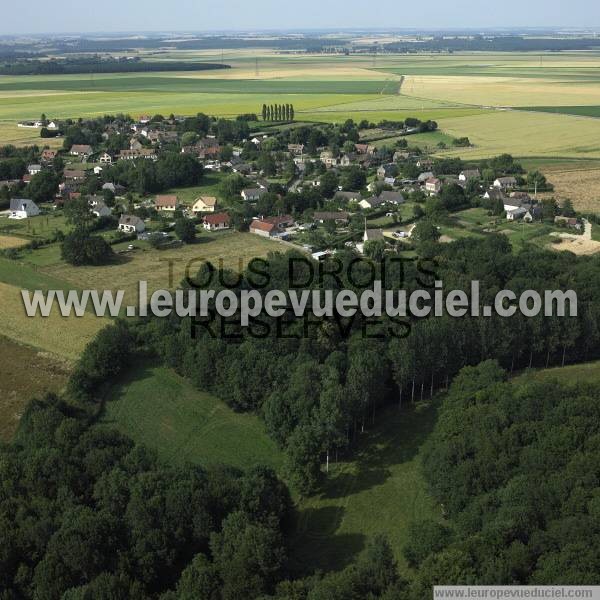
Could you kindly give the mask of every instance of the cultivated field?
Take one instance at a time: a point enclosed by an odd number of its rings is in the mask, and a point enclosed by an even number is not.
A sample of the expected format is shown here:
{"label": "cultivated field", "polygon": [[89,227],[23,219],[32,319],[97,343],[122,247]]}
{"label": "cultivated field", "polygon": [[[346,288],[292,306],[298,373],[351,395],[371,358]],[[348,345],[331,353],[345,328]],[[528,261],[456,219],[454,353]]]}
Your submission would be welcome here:
{"label": "cultivated field", "polygon": [[28,318],[25,312],[21,296],[21,287],[0,283],[0,312],[2,323],[2,334],[11,339],[70,360],[76,360],[87,344],[106,323],[103,319],[87,314],[82,317],[63,317],[54,309],[48,318],[39,316]]}
{"label": "cultivated field", "polygon": [[275,444],[267,435],[262,421],[254,415],[236,413],[215,397],[197,390],[189,382],[164,367],[140,365],[126,375],[116,386],[106,406],[102,422],[115,426],[138,442],[156,451],[160,458],[171,463],[226,464],[244,468],[257,464],[265,464],[277,469],[281,463],[281,456]]}

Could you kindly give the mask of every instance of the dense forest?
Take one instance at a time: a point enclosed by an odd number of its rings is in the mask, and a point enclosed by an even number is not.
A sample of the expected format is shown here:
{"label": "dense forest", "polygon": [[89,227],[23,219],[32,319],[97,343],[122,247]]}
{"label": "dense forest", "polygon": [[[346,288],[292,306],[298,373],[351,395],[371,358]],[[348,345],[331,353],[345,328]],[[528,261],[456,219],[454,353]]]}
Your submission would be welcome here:
{"label": "dense forest", "polygon": [[229,65],[218,63],[209,63],[176,61],[156,62],[136,60],[88,58],[79,58],[75,59],[27,60],[0,63],[0,75],[43,75],[66,74],[111,73],[149,72],[170,71],[198,71],[230,68]]}

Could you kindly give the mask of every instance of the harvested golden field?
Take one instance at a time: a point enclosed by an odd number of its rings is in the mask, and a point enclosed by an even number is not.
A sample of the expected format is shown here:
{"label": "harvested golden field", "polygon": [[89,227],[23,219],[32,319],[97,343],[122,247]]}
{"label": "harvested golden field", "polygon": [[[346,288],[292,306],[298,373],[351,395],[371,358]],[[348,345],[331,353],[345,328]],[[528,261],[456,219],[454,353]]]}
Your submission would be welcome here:
{"label": "harvested golden field", "polygon": [[49,317],[45,318],[38,316],[31,318],[26,315],[22,301],[21,288],[0,282],[0,314],[3,335],[11,339],[70,360],[76,360],[86,345],[102,327],[108,322],[89,313],[82,317],[63,317],[54,309]]}
{"label": "harvested golden field", "polygon": [[5,249],[22,247],[28,243],[28,240],[14,236],[6,235],[0,235],[0,251]]}
{"label": "harvested golden field", "polygon": [[71,367],[71,362],[56,357],[55,355],[32,348],[0,336],[0,353],[3,359],[2,366],[2,376],[0,380],[0,441],[8,442],[13,436],[25,407],[32,398],[41,396],[49,392],[60,392],[66,383]]}
{"label": "harvested golden field", "polygon": [[185,275],[194,276],[204,261],[211,261],[215,266],[219,266],[219,260],[226,267],[237,271],[246,267],[249,261],[255,257],[265,257],[269,252],[287,250],[286,246],[250,233],[227,232],[214,234],[202,233],[198,238],[198,243],[167,250],[139,249],[127,254],[116,265],[75,267],[62,263],[53,264],[43,269],[45,273],[71,284],[78,289],[116,290],[121,289],[125,291],[125,301],[130,304],[137,304],[139,280],[145,280],[148,284],[148,290],[171,289],[178,285]]}
{"label": "harvested golden field", "polygon": [[582,212],[589,212],[600,213],[600,168],[596,169],[578,170],[546,170],[545,173],[548,179],[554,185],[554,196],[560,200],[566,198],[571,199],[576,210]]}
{"label": "harvested golden field", "polygon": [[598,105],[600,101],[600,82],[576,81],[560,81],[556,79],[482,76],[462,76],[458,75],[440,76],[425,76],[416,75],[406,77],[402,87],[402,93],[412,96],[462,104],[490,106],[557,106]]}
{"label": "harvested golden field", "polygon": [[558,114],[505,110],[495,110],[475,115],[456,118],[445,118],[441,123],[441,130],[455,137],[468,136],[475,147],[444,151],[443,155],[458,156],[467,159],[483,158],[502,153],[508,153],[518,157],[535,156],[593,158],[600,157],[600,119],[596,119]]}

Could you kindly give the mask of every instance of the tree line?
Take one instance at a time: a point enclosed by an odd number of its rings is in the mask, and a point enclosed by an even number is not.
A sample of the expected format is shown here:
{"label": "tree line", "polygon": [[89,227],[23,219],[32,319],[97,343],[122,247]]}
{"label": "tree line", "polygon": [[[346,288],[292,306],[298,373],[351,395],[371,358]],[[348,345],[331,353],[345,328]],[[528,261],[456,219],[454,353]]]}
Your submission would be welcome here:
{"label": "tree line", "polygon": [[262,109],[262,117],[264,121],[293,121],[295,112],[292,104],[286,104],[263,104]]}

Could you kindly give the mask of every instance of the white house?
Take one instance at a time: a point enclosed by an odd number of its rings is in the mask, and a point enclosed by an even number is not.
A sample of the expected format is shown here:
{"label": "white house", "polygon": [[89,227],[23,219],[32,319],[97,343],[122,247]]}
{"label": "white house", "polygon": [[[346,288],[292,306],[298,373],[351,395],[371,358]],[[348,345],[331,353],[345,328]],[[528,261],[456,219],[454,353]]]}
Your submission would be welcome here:
{"label": "white house", "polygon": [[34,175],[40,173],[42,170],[42,166],[38,164],[32,164],[27,166],[30,175]]}
{"label": "white house", "polygon": [[260,188],[246,188],[241,191],[241,196],[243,200],[248,201],[256,201],[260,199],[267,191],[267,190]]}
{"label": "white house", "polygon": [[226,213],[218,213],[216,214],[208,215],[204,217],[203,222],[203,227],[208,230],[213,231],[228,229],[230,226],[230,216]]}
{"label": "white house", "polygon": [[524,218],[528,213],[527,209],[523,208],[524,207],[520,207],[507,211],[506,215],[507,221],[515,221]]}
{"label": "white house", "polygon": [[132,215],[122,215],[120,219],[119,218],[118,230],[127,233],[142,233],[145,229],[145,225],[142,219],[136,216]]}
{"label": "white house", "polygon": [[112,156],[109,154],[105,152],[99,158],[99,162],[102,164],[112,164]]}
{"label": "white house", "polygon": [[9,219],[23,219],[39,215],[40,211],[36,204],[31,199],[11,199],[10,204],[10,210]]}
{"label": "white house", "polygon": [[493,183],[493,187],[504,190],[511,189],[515,188],[517,184],[517,181],[515,177],[509,176],[511,177],[498,177]]}
{"label": "white house", "polygon": [[465,170],[460,173],[458,179],[462,182],[466,182],[471,179],[479,179],[480,177],[480,173],[479,169],[468,169],[470,170]]}

